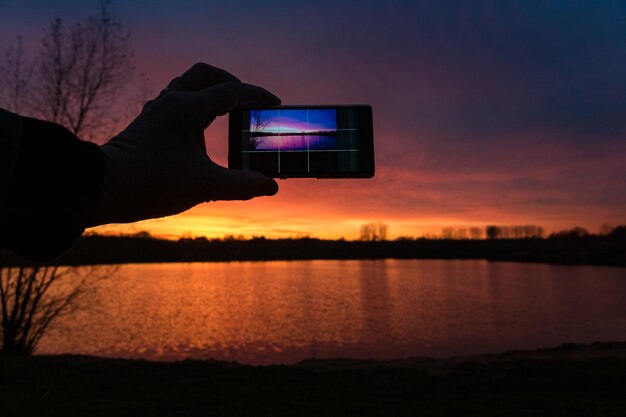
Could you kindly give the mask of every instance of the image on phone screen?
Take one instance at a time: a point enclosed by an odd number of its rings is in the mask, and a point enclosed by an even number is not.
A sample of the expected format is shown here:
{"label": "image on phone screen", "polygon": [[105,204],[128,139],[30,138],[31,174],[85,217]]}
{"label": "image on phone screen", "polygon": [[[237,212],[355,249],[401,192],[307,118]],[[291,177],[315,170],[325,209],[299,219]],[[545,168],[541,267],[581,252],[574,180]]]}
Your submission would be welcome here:
{"label": "image on phone screen", "polygon": [[317,109],[255,109],[247,111],[248,115],[244,120],[248,119],[248,124],[244,123],[242,134],[242,164],[245,168],[265,172],[275,172],[279,175],[300,174],[312,175],[333,172],[359,172],[359,146],[356,113],[351,116],[351,109],[319,108]]}

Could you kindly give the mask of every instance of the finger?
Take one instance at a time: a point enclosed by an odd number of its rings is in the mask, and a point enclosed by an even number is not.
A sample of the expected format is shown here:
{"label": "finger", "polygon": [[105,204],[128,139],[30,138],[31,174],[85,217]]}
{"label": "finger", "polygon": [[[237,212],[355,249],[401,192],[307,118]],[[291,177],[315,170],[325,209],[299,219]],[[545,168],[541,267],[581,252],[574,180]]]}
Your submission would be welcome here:
{"label": "finger", "polygon": [[167,88],[170,89],[186,91],[195,91],[204,89],[216,85],[227,82],[239,82],[239,79],[225,70],[215,67],[205,63],[197,63],[180,76],[175,78],[168,84]]}
{"label": "finger", "polygon": [[273,179],[255,171],[230,169],[217,165],[211,162],[210,173],[206,183],[207,189],[207,199],[214,200],[246,200],[260,196],[271,196],[276,194],[279,188],[277,182]]}
{"label": "finger", "polygon": [[198,106],[204,115],[223,115],[239,107],[262,106],[273,106],[280,105],[281,101],[277,96],[265,89],[260,87],[244,83],[238,83],[230,82],[218,85],[196,92],[195,94],[198,101]]}

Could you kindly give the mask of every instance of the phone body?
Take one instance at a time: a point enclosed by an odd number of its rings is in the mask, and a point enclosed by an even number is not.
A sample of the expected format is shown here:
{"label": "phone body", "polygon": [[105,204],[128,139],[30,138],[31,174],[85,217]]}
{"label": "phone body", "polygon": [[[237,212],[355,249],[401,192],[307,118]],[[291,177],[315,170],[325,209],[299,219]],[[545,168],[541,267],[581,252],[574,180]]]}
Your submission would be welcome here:
{"label": "phone body", "polygon": [[229,152],[228,159],[230,168],[254,170],[275,178],[372,178],[375,171],[373,139],[372,110],[370,105],[289,105],[283,106],[246,108],[232,111],[229,116]]}

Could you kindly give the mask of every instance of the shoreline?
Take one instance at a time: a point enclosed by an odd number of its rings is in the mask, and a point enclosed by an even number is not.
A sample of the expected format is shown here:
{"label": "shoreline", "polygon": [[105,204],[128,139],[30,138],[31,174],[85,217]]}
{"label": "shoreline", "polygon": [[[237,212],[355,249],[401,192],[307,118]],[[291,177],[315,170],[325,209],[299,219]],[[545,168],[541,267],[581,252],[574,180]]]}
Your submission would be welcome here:
{"label": "shoreline", "polygon": [[[263,261],[321,260],[372,260],[395,259],[452,260],[482,260],[492,262],[510,262],[558,265],[576,265],[626,267],[626,237],[619,234],[604,236],[592,235],[574,238],[568,237],[458,240],[452,239],[402,239],[387,241],[326,240],[311,238],[277,239],[255,238],[247,240],[231,239],[182,238],[178,240],[168,240],[155,238],[146,233],[127,236],[88,235],[82,237],[72,249],[49,264],[71,266],[140,263]],[[7,265],[19,265],[25,262],[17,257],[6,252],[2,255]]]}
{"label": "shoreline", "polygon": [[[186,358],[170,360],[161,360],[137,358],[114,357],[78,354],[36,354],[28,357],[54,360],[59,359],[94,361],[109,361],[138,362],[148,364],[176,365],[186,363],[208,363],[220,366],[250,368],[318,367],[329,368],[335,367],[348,369],[355,368],[386,366],[398,368],[409,367],[426,363],[445,365],[476,361],[487,362],[495,362],[505,360],[532,359],[550,359],[554,357],[573,359],[585,359],[603,357],[608,354],[626,359],[626,340],[622,341],[598,341],[587,343],[564,343],[554,346],[535,349],[516,349],[493,353],[486,353],[462,355],[452,355],[443,357],[431,356],[415,356],[392,359],[361,359],[340,357],[319,359],[315,358],[306,359],[293,363],[265,364],[250,364],[227,360]],[[21,358],[13,356],[7,358]]]}
{"label": "shoreline", "polygon": [[87,266],[130,265],[171,264],[183,263],[181,264],[223,263],[252,262],[250,263],[275,262],[295,262],[318,261],[406,261],[414,260],[419,261],[472,261],[494,263],[511,263],[535,265],[549,265],[567,267],[598,267],[620,269],[625,269],[626,265],[616,264],[571,263],[545,262],[534,260],[502,259],[466,258],[449,258],[439,257],[433,258],[411,257],[361,258],[325,257],[323,258],[288,258],[244,259],[231,258],[217,259],[195,260],[161,260],[139,261],[117,261],[106,263],[74,263],[52,262],[51,265],[74,267]]}
{"label": "shoreline", "polygon": [[323,260],[428,259],[457,260],[476,260],[567,265],[585,265],[626,267],[626,240],[620,236],[591,236],[575,238],[463,240],[424,239],[384,241],[366,241],[324,240],[311,238],[293,239],[272,239],[258,238],[247,240],[210,240],[203,238],[170,240],[156,239],[147,235],[114,237],[110,236],[93,235],[82,237],[73,249],[54,262],[61,265],[82,265],[132,263],[177,262],[269,261],[276,260]]}
{"label": "shoreline", "polygon": [[193,416],[208,415],[295,415],[304,416],[335,415],[363,416],[394,415],[501,415],[516,416],[539,415],[626,415],[626,341],[560,345],[552,348],[440,359],[424,357],[386,361],[340,359],[308,360],[292,365],[274,365],[254,366],[228,362],[187,360],[175,362],[156,362],[68,355],[23,357],[0,357],[0,404],[7,415],[41,416],[56,415],[87,415],[94,416],[117,415]]}

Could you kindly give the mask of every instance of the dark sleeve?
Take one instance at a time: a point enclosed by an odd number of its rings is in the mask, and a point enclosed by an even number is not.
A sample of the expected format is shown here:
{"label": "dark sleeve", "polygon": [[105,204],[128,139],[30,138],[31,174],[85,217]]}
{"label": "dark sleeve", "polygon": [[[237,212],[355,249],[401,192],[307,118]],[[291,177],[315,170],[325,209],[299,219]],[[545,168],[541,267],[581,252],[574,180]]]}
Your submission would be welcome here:
{"label": "dark sleeve", "polygon": [[0,247],[7,248],[27,259],[44,262],[52,260],[71,248],[81,235],[99,200],[102,185],[103,169],[103,156],[98,145],[80,140],[63,127],[56,124],[30,118],[20,117],[21,126],[18,139],[13,141],[15,151],[13,157],[1,159],[3,180],[6,186],[0,201]]}

